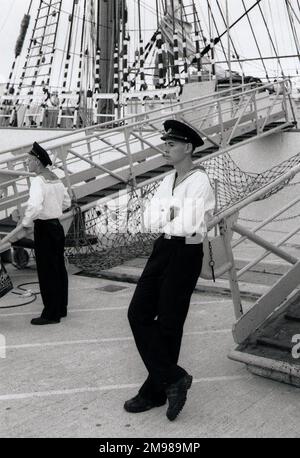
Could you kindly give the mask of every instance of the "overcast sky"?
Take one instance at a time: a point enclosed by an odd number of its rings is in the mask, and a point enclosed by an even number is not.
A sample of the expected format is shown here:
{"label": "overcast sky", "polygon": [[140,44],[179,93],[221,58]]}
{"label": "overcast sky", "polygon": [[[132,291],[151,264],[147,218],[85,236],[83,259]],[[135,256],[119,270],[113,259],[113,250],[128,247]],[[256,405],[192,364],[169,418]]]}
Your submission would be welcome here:
{"label": "overcast sky", "polygon": [[[14,57],[14,48],[20,29],[20,24],[23,16],[27,11],[30,0],[0,0],[1,11],[0,20],[0,82],[6,82]],[[275,45],[278,50],[278,54],[296,54],[296,48],[288,22],[284,0],[262,0],[261,5]],[[258,52],[246,18],[240,24],[232,30],[232,36],[238,52],[240,56],[249,57],[258,57]],[[266,31],[261,15],[256,7],[251,13],[251,18],[263,56],[274,56],[274,52]],[[143,27],[147,28],[149,37],[156,24],[155,8],[156,0],[141,0],[142,5],[146,4],[146,8],[142,8],[142,19]],[[244,12],[241,0],[229,0],[229,14],[231,23]],[[208,30],[208,20],[205,0],[196,0],[203,29]],[[286,74],[294,75],[299,66],[299,59],[283,59],[282,64]],[[244,63],[245,74],[263,74],[261,62]],[[129,11],[131,17],[130,28],[137,28],[136,0],[127,0]],[[299,18],[293,17],[300,37],[300,13],[298,0],[289,0]],[[275,76],[279,69],[278,63],[274,60],[267,60],[266,64],[271,76]],[[210,0],[210,4],[215,10],[219,32],[223,32],[225,27],[216,8],[216,2]],[[70,11],[71,0],[64,0],[64,9]],[[255,3],[255,0],[244,0],[248,7]],[[220,0],[223,9],[225,13],[225,0]],[[33,0],[33,5],[39,5],[39,0]],[[224,39],[224,45],[227,50],[227,39]],[[236,64],[233,69],[240,70]],[[214,30],[214,36],[218,35]],[[134,10],[135,15],[131,14]]]}

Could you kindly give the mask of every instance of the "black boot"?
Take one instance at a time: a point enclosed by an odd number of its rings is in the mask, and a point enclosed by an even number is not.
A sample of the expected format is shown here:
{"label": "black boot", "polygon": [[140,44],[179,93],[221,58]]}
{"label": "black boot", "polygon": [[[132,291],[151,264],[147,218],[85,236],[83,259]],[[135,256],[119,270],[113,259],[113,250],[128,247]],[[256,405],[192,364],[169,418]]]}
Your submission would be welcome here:
{"label": "black boot", "polygon": [[133,413],[138,413],[146,411],[151,409],[155,407],[159,407],[165,404],[166,401],[156,401],[148,399],[143,398],[140,394],[137,394],[136,396],[126,401],[124,405],[124,409],[128,412]]}
{"label": "black boot", "polygon": [[180,379],[176,382],[172,384],[166,389],[166,393],[168,398],[169,406],[166,413],[168,420],[172,421],[176,418],[184,406],[186,401],[187,393],[188,390],[191,386],[193,377],[187,373]]}
{"label": "black boot", "polygon": [[39,318],[34,318],[31,320],[31,324],[36,325],[42,325],[51,324],[55,324],[60,322],[60,320],[50,320],[46,318],[38,317]]}

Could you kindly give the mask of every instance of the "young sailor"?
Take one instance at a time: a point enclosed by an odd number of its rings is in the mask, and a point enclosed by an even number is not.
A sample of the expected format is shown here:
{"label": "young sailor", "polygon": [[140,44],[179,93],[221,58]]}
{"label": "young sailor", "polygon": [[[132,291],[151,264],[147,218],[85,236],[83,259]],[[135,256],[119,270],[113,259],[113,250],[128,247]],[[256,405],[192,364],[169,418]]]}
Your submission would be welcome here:
{"label": "young sailor", "polygon": [[192,383],[192,377],[178,363],[184,324],[189,309],[190,299],[202,267],[203,249],[202,243],[207,231],[207,221],[212,215],[215,205],[214,193],[204,168],[194,167],[192,156],[194,149],[204,143],[194,128],[176,120],[168,120],[164,122],[165,132],[162,137],[165,142],[165,158],[176,170],[164,178],[144,213],[144,222],[146,229],[155,232],[160,232],[161,236],[155,241],[152,253],[139,280],[129,307],[128,317],[138,350],[148,372],[148,377],[135,397],[125,402],[124,407],[126,411],[134,413],[141,412],[163,405],[168,400],[167,418],[171,421],[175,419],[185,404],[187,392]]}
{"label": "young sailor", "polygon": [[24,217],[21,223],[25,229],[34,226],[34,239],[36,263],[41,295],[44,306],[41,316],[30,321],[35,325],[41,325],[59,323],[61,318],[67,316],[68,292],[68,277],[64,260],[64,247],[65,237],[63,228],[59,221],[63,211],[71,205],[71,200],[67,191],[63,184],[52,171],[46,167],[52,163],[48,154],[36,141],[29,153],[28,164],[28,170],[37,174],[31,181],[29,198]]}

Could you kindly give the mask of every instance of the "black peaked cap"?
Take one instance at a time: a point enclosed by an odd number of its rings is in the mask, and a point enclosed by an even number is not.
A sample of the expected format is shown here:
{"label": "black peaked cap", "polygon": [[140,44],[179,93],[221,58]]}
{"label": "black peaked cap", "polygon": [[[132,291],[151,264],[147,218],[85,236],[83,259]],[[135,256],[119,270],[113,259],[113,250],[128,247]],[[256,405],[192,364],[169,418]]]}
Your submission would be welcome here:
{"label": "black peaked cap", "polygon": [[163,123],[165,131],[160,139],[165,140],[172,139],[188,143],[192,143],[195,148],[203,145],[204,143],[200,135],[195,129],[188,125],[180,121],[171,119],[167,120]]}
{"label": "black peaked cap", "polygon": [[40,146],[37,142],[34,142],[31,150],[29,154],[33,155],[39,159],[42,164],[46,167],[48,165],[52,165],[52,162],[46,150]]}

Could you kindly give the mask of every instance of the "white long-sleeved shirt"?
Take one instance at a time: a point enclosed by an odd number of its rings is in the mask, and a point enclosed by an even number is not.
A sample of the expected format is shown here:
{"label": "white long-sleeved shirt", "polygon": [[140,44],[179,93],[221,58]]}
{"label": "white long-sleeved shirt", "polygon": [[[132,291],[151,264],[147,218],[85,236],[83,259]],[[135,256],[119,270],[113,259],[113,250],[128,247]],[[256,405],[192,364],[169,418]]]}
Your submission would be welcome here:
{"label": "white long-sleeved shirt", "polygon": [[29,195],[29,198],[22,223],[23,226],[28,227],[32,226],[34,220],[39,219],[45,220],[59,218],[62,216],[62,212],[71,205],[71,200],[66,188],[60,180],[49,181],[41,176],[37,176],[32,179]]}
{"label": "white long-sleeved shirt", "polygon": [[[207,174],[202,169],[193,169],[174,187],[176,172],[172,173],[164,178],[150,202],[147,206],[144,213],[143,218],[144,227],[146,231],[155,232],[159,232],[174,236],[192,237],[196,234],[198,243],[202,242],[206,235],[207,231],[207,221],[212,217],[215,206],[215,199],[214,192],[210,184]],[[175,218],[170,218],[173,210],[169,211],[173,206]]]}

